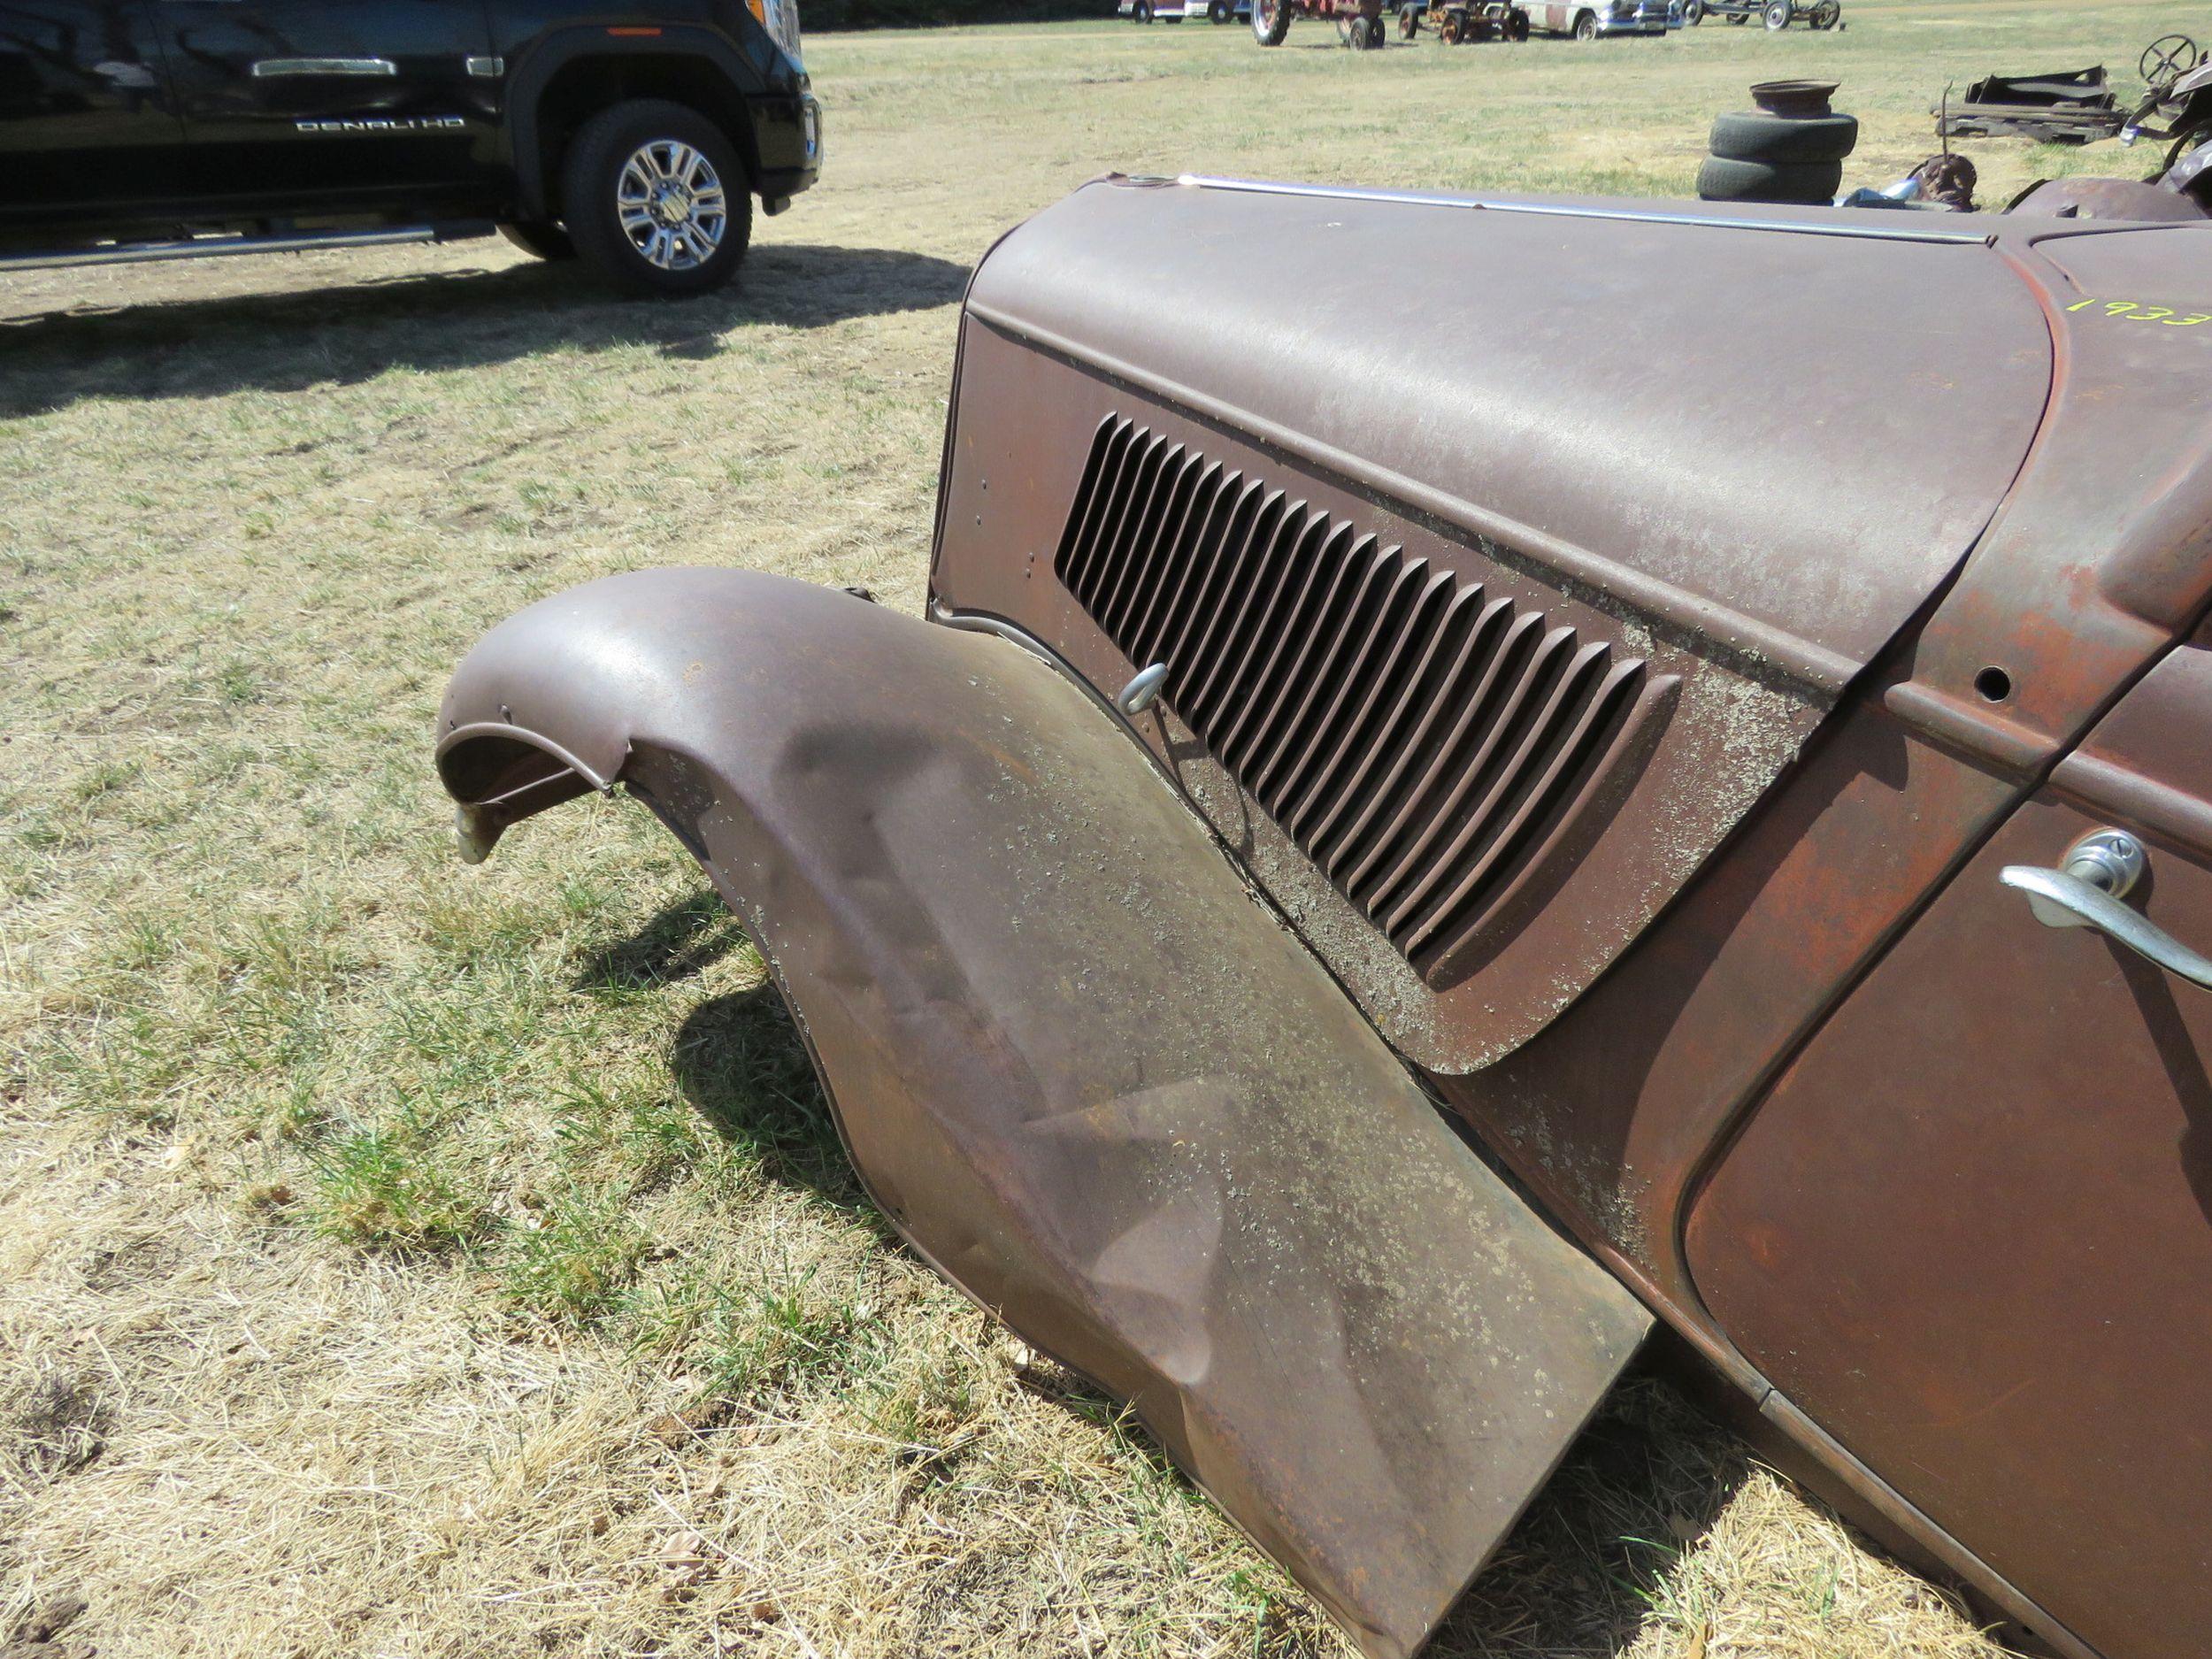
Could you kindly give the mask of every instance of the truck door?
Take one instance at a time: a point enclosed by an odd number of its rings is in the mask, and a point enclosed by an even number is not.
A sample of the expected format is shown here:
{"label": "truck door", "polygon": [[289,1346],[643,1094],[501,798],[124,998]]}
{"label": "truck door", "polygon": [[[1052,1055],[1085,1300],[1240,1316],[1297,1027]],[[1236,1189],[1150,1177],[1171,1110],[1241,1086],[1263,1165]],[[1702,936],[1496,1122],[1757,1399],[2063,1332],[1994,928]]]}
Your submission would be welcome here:
{"label": "truck door", "polygon": [[0,222],[32,222],[161,201],[173,187],[182,144],[182,127],[169,101],[149,7],[151,0],[0,0]]}
{"label": "truck door", "polygon": [[1785,1395],[1998,1573],[2024,1588],[2088,1647],[2135,1659],[2202,1659],[2212,1612],[2212,993],[2127,944],[2032,901],[2023,872],[2065,869],[2099,832],[2124,835],[2141,856],[2118,901],[2188,952],[2212,950],[2212,634],[2162,660],[1965,867],[1791,1066],[1750,1121],[1693,1210],[1686,1242],[1699,1289],[1732,1336]]}
{"label": "truck door", "polygon": [[397,193],[410,210],[484,196],[495,176],[500,77],[482,0],[148,0],[158,9],[186,131],[195,195],[278,212],[386,204]]}

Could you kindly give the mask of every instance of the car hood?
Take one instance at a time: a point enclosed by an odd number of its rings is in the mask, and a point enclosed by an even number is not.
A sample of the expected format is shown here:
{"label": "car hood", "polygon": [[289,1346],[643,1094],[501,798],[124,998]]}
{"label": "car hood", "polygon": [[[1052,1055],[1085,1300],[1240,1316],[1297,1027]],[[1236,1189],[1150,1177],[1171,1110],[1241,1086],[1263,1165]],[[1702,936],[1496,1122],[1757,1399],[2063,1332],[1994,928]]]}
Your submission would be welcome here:
{"label": "car hood", "polygon": [[[1109,693],[1155,659],[1170,670],[1150,736],[1193,796],[1395,1044],[1432,1071],[1469,1071],[1525,1043],[1611,963],[1771,785],[1836,702],[1953,577],[2022,468],[2053,385],[2052,325],[1983,219],[1350,191],[1187,179],[1096,182],[1012,232],[979,267],[969,297],[933,582],[941,614],[1010,622]],[[1508,603],[1499,675],[1451,678],[1453,604]],[[1280,555],[1246,552],[1231,483],[1285,504],[1262,528],[1301,541]],[[1448,732],[1421,716],[1496,684],[1495,710]],[[1367,820],[1341,803],[1381,793],[1390,803]],[[1233,616],[1213,628],[1177,607]]]}

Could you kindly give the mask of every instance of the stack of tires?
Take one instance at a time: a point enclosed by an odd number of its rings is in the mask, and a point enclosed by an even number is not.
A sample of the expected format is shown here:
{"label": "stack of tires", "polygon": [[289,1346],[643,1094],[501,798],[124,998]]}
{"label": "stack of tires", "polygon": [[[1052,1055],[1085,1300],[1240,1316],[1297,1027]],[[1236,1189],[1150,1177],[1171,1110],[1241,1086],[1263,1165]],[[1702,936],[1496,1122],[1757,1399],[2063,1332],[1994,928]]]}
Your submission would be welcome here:
{"label": "stack of tires", "polygon": [[1721,114],[1713,122],[1709,141],[1709,156],[1698,173],[1697,191],[1701,200],[1813,204],[1831,203],[1839,192],[1843,162],[1855,146],[1859,124],[1854,116],[1827,111],[1824,99],[1816,111],[1780,112],[1769,109]]}

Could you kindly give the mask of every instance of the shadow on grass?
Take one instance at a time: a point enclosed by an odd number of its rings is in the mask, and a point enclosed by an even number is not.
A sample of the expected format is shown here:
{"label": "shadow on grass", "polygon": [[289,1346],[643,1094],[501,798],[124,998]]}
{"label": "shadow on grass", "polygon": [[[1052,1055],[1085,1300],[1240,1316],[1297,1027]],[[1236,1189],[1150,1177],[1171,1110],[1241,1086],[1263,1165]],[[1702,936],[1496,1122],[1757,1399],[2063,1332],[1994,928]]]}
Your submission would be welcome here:
{"label": "shadow on grass", "polygon": [[750,1151],[770,1178],[805,1190],[844,1210],[867,1209],[869,1202],[844,1150],[803,1040],[774,986],[766,983],[699,1004],[680,1027],[671,1060],[679,1086],[689,1102],[723,1141]]}
{"label": "shadow on grass", "polygon": [[585,959],[573,982],[573,988],[590,994],[622,994],[649,991],[665,984],[693,978],[745,942],[742,929],[716,893],[707,890],[666,906],[630,936],[595,950]]}
{"label": "shadow on grass", "polygon": [[749,322],[814,328],[859,317],[934,308],[960,299],[969,271],[955,262],[897,250],[781,244],[755,248],[733,286],[718,293],[677,300],[623,300],[595,288],[573,265],[433,272],[293,291],[236,294],[0,318],[0,348],[11,372],[0,380],[0,415],[41,414],[88,398],[140,399],[218,396],[241,388],[280,392],[359,382],[396,367],[434,372],[501,363],[558,349],[594,351],[643,345],[683,360],[712,358],[726,349],[726,333]]}
{"label": "shadow on grass", "polygon": [[[1742,1441],[1693,1408],[1672,1385],[1655,1375],[1634,1374],[1612,1393],[1426,1651],[1434,1659],[1612,1659],[1653,1623],[1671,1620],[1668,1581],[1674,1564],[1713,1525],[1748,1474],[1750,1455]],[[869,1202],[846,1156],[802,1038],[772,985],[765,984],[700,1004],[680,1027],[671,1060],[683,1094],[719,1136],[750,1151],[771,1178],[806,1190],[845,1210],[866,1210]],[[718,900],[708,895],[668,908],[635,937],[593,957],[593,971],[622,986],[675,979],[697,971],[703,949],[726,950]],[[1080,1377],[1043,1359],[1020,1378],[1037,1396],[1122,1440],[1161,1479],[1181,1481],[1164,1450],[1123,1408]],[[1263,1632],[1258,1651],[1275,1652]]]}
{"label": "shadow on grass", "polygon": [[[1653,1624],[1681,1624],[1683,1611],[1671,1583],[1673,1567],[1709,1532],[1751,1471],[1750,1453],[1740,1440],[1697,1409],[1669,1380],[1640,1369],[1617,1385],[1425,1648],[1423,1659],[1617,1659]],[[1047,1362],[1021,1378],[1031,1392],[1119,1438],[1162,1479],[1184,1479],[1136,1418],[1080,1378]],[[1294,1640],[1279,1647],[1263,1627],[1254,1651],[1287,1655],[1309,1651]]]}

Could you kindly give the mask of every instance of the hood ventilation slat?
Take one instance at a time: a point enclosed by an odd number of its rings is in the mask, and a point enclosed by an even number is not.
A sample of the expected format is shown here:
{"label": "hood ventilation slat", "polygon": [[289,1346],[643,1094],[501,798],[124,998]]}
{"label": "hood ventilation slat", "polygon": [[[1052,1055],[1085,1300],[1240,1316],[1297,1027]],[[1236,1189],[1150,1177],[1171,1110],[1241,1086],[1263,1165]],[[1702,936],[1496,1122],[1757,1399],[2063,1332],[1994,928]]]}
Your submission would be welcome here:
{"label": "hood ventilation slat", "polygon": [[1168,664],[1162,698],[1232,778],[1433,987],[1451,983],[1479,959],[1483,932],[1540,856],[1620,792],[1605,787],[1611,764],[1663,701],[1643,662],[1366,533],[1263,479],[1232,470],[1161,433],[1116,416],[1101,424],[1064,526],[1054,567],[1060,582],[1132,665]]}

